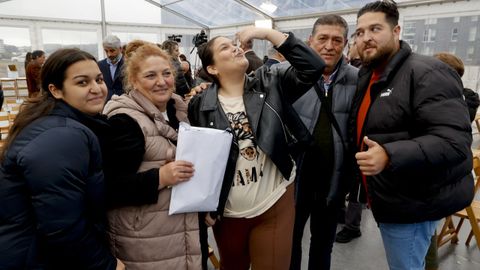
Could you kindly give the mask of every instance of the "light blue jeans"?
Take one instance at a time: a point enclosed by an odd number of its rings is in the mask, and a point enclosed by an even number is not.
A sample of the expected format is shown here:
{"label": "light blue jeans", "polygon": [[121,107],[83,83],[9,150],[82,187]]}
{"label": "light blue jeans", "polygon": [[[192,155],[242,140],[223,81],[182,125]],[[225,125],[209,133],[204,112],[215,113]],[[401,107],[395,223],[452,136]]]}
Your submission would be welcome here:
{"label": "light blue jeans", "polygon": [[426,221],[426,222],[407,224],[379,223],[380,230],[386,254],[387,260],[390,270],[424,270],[425,264],[425,257],[430,244],[431,237],[434,233],[438,221]]}

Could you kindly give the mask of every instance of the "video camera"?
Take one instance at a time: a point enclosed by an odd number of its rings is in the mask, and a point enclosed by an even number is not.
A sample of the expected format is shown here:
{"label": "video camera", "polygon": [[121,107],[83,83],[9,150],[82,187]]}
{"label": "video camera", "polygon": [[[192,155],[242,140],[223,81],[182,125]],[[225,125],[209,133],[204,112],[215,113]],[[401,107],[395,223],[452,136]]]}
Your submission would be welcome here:
{"label": "video camera", "polygon": [[171,40],[176,42],[179,43],[181,42],[182,35],[169,35],[171,36],[167,36],[168,40]]}
{"label": "video camera", "polygon": [[203,44],[207,42],[208,41],[208,37],[205,32],[204,30],[201,30],[199,34],[197,34],[193,37],[192,42],[196,48]]}

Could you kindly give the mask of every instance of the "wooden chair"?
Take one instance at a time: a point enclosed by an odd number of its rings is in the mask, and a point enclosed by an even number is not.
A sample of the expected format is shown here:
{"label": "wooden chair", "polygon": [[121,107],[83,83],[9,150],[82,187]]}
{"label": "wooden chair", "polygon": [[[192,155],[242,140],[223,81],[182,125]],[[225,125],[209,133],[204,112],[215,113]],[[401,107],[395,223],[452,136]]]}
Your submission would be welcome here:
{"label": "wooden chair", "polygon": [[208,256],[211,262],[214,267],[214,269],[220,269],[220,264],[214,252],[213,247],[212,249],[209,245],[208,250]]}
{"label": "wooden chair", "polygon": [[480,134],[480,112],[478,115],[477,113],[474,119],[474,123],[475,122],[477,128],[477,132],[479,132]]}
{"label": "wooden chair", "polygon": [[19,111],[17,110],[13,110],[9,112],[8,117],[9,120],[12,124],[15,119]]}
{"label": "wooden chair", "polygon": [[0,111],[0,147],[3,147],[4,142],[7,137],[10,126],[10,122],[8,116],[8,112],[2,111]]}
{"label": "wooden chair", "polygon": [[17,99],[15,98],[6,98],[5,100],[5,104],[9,105],[10,104],[17,104]]}
{"label": "wooden chair", "polygon": [[470,245],[469,244],[474,235],[479,249],[480,249],[480,224],[479,226],[480,220],[480,201],[474,200],[471,205],[471,206],[461,211],[461,215],[469,217],[469,219],[472,224],[472,219],[477,221],[476,222],[476,226],[472,225],[472,229],[471,229],[466,241],[466,245]]}
{"label": "wooden chair", "polygon": [[[438,233],[437,246],[439,247],[450,241],[452,243],[458,243],[458,235],[462,225],[466,218],[468,219],[472,228],[466,241],[466,245],[469,245],[471,240],[474,235],[475,237],[477,245],[480,250],[480,230],[479,226],[480,218],[480,201],[474,200],[471,205],[460,211],[451,216],[446,217],[445,221],[439,234]],[[474,171],[475,175],[475,185],[474,192],[476,193],[480,188],[480,158],[477,154],[479,153],[474,153],[473,164]],[[459,223],[455,226],[453,219],[453,216],[460,218]]]}

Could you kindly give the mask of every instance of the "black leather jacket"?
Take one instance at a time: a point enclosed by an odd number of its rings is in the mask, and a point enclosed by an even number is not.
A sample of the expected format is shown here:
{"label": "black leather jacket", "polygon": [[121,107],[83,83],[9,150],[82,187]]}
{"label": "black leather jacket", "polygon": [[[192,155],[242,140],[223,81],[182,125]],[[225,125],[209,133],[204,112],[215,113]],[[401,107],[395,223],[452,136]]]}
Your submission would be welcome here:
{"label": "black leather jacket", "polygon": [[[277,48],[287,59],[292,66],[274,66],[270,69],[266,67],[258,69],[253,76],[246,77],[243,99],[248,119],[258,145],[270,158],[281,172],[285,179],[289,179],[294,164],[289,146],[299,140],[307,139],[308,132],[293,111],[291,103],[307,91],[320,77],[323,71],[324,63],[314,52],[301,41],[296,39],[291,32],[286,41]],[[208,127],[224,130],[230,128],[229,122],[218,101],[218,85],[214,83],[203,93],[194,97],[189,104],[189,121],[194,126]],[[236,163],[240,151],[234,137],[230,152],[222,187],[219,203],[216,214],[222,215],[234,176]]]}

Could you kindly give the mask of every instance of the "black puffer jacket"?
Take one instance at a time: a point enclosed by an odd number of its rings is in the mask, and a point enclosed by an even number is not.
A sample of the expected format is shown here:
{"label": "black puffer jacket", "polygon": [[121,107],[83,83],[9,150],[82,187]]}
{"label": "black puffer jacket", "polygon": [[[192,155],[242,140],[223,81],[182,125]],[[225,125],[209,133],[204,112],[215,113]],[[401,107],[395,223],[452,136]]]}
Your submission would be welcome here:
{"label": "black puffer jacket", "polygon": [[[379,80],[371,86],[371,106],[367,114],[362,133],[383,146],[390,159],[390,163],[381,174],[367,178],[368,192],[373,213],[377,222],[394,223],[412,223],[440,219],[468,206],[473,199],[472,156],[470,148],[472,141],[471,129],[466,104],[462,96],[462,83],[458,75],[445,64],[433,58],[412,53],[407,43],[401,41],[401,49],[390,61]],[[364,68],[359,73],[358,90],[354,98],[352,113],[350,120],[350,138],[356,138],[356,117],[363,97],[368,86],[372,71]]]}
{"label": "black puffer jacket", "polygon": [[59,101],[51,114],[35,121],[22,130],[11,145],[0,168],[0,269],[116,269],[116,260],[110,252],[105,233],[106,212],[104,201],[104,180],[102,171],[100,148],[96,137],[92,132],[78,121],[80,112]]}
{"label": "black puffer jacket", "polygon": [[[289,179],[294,164],[291,157],[290,146],[294,140],[302,140],[310,136],[308,131],[294,112],[290,103],[297,99],[309,89],[320,77],[323,71],[324,64],[317,54],[290,33],[287,39],[278,49],[287,59],[292,66],[273,65],[271,69],[265,67],[258,69],[253,77],[246,77],[243,99],[248,118],[258,146],[267,154],[281,172],[285,179]],[[190,122],[193,126],[207,127],[225,130],[231,126],[218,101],[218,85],[214,83],[205,91],[201,94],[196,96],[190,101],[188,114]],[[222,187],[219,204],[217,210],[217,214],[222,215],[234,176],[236,163],[239,152],[238,146],[234,140],[230,152]]]}

